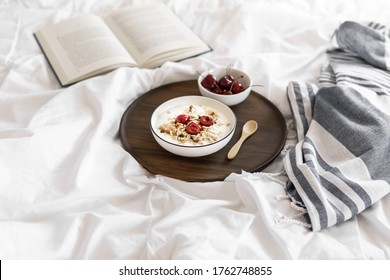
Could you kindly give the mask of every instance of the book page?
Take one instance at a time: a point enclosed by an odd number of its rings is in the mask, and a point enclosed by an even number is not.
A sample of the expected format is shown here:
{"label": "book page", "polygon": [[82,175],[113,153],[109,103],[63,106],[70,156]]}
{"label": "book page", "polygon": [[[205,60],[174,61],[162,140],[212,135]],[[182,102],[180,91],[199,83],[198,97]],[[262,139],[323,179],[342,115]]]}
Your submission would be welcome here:
{"label": "book page", "polygon": [[196,48],[203,45],[205,51],[209,50],[208,46],[206,45],[186,26],[163,4],[157,3],[158,4],[143,6],[132,6],[113,13],[105,19],[106,23],[118,37],[137,61],[141,65],[155,56],[161,55],[165,56],[169,53],[168,57],[176,53],[174,50]]}
{"label": "book page", "polygon": [[87,15],[89,16],[79,16],[46,28],[36,33],[38,39],[58,77],[62,81],[72,80],[102,68],[109,67],[117,64],[124,63],[135,65],[134,59],[128,54],[126,50],[116,38],[102,20],[98,17]]}

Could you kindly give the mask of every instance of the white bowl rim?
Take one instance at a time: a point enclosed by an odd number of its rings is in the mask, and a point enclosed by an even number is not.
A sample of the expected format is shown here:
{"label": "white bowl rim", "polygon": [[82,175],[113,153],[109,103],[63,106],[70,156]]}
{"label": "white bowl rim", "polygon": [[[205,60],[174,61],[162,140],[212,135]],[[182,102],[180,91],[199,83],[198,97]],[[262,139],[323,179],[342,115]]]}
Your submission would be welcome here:
{"label": "white bowl rim", "polygon": [[[191,148],[189,149],[197,148],[197,149],[214,145],[224,140],[229,137],[232,133],[234,133],[237,123],[237,119],[235,114],[231,108],[223,103],[215,99],[203,96],[195,95],[188,95],[186,96],[182,96],[173,98],[162,103],[157,107],[156,108],[153,112],[150,119],[150,128],[153,134],[156,135],[159,139],[168,144],[182,148]],[[233,124],[228,133],[223,137],[215,142],[197,146],[195,145],[182,145],[168,141],[160,136],[159,135],[153,126],[152,122],[153,116],[159,107],[169,102],[172,102],[178,99],[183,99],[189,97],[195,97],[195,98],[208,100],[211,102],[215,102],[220,104],[220,106],[226,107],[226,109],[232,113],[233,118],[232,123],[233,121]]]}

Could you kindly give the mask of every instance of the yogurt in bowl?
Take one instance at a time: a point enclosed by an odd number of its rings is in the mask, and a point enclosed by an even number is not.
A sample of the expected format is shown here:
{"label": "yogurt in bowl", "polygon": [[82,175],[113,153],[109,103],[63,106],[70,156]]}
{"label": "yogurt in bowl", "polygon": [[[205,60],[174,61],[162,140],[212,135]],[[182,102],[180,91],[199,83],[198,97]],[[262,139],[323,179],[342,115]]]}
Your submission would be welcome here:
{"label": "yogurt in bowl", "polygon": [[182,156],[191,157],[198,157],[208,155],[216,152],[224,147],[230,140],[234,133],[237,121],[234,113],[229,107],[214,99],[201,96],[181,96],[165,102],[155,109],[152,115],[150,125],[151,131],[153,136],[159,145],[169,152]]}

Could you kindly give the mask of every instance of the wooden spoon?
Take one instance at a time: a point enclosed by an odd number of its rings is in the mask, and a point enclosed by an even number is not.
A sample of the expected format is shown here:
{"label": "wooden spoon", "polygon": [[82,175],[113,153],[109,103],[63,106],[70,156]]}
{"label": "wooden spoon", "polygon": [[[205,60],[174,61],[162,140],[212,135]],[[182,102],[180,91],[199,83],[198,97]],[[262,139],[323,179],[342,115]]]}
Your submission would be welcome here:
{"label": "wooden spoon", "polygon": [[227,158],[231,160],[232,159],[234,159],[238,152],[243,142],[249,137],[257,131],[258,125],[256,121],[254,120],[250,120],[246,122],[243,127],[241,136],[239,140],[237,142],[230,150],[228,153]]}

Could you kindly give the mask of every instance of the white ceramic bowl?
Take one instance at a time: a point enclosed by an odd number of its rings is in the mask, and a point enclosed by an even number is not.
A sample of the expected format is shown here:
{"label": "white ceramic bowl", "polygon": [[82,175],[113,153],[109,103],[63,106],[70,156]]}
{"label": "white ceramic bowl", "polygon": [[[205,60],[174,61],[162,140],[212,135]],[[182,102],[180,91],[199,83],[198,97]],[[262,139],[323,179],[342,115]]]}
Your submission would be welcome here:
{"label": "white ceramic bowl", "polygon": [[[199,157],[208,155],[216,152],[223,148],[231,139],[235,130],[237,121],[234,113],[230,108],[217,100],[201,96],[182,96],[170,100],[163,103],[155,109],[151,116],[150,125],[151,131],[153,136],[159,145],[166,150],[177,155],[188,157]],[[160,125],[169,123],[178,115],[183,113],[191,104],[201,112],[204,109],[214,111],[218,116],[216,121],[221,129],[222,133],[214,143],[196,144],[190,141],[183,143],[175,140],[175,138],[166,133],[161,132]]]}
{"label": "white ceramic bowl", "polygon": [[[202,73],[198,78],[198,86],[201,94],[204,96],[215,99],[229,106],[237,105],[242,102],[247,98],[251,91],[252,81],[248,74],[238,69],[232,68],[213,68],[215,69],[208,70]],[[229,74],[236,78],[242,76],[239,80],[245,89],[245,90],[239,93],[228,95],[218,94],[211,91],[202,86],[201,82],[208,74],[212,74],[216,77],[217,81],[222,77]]]}

